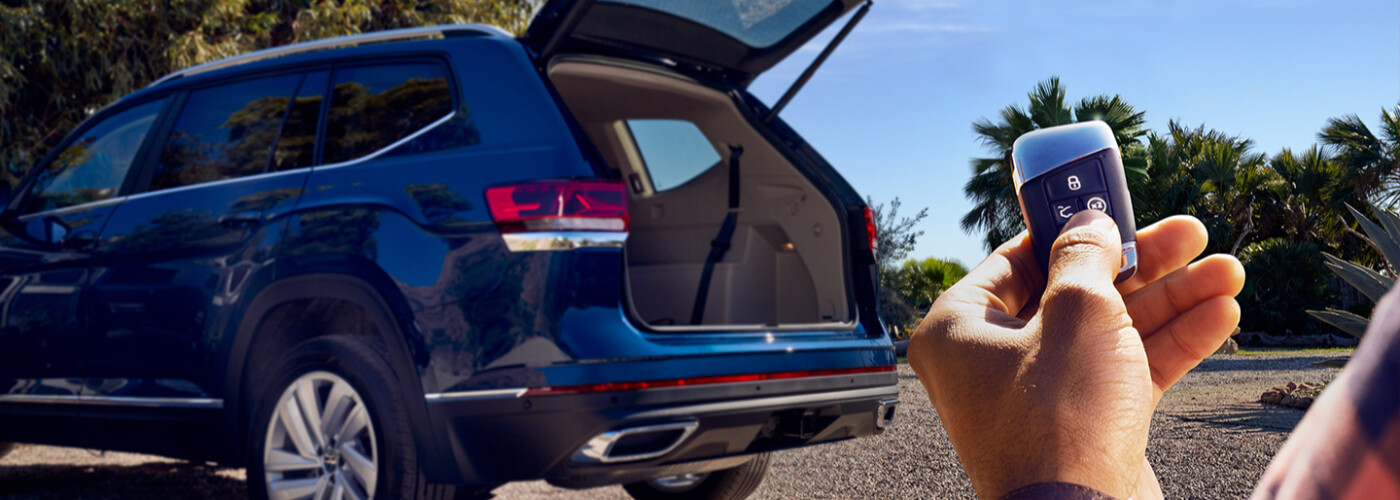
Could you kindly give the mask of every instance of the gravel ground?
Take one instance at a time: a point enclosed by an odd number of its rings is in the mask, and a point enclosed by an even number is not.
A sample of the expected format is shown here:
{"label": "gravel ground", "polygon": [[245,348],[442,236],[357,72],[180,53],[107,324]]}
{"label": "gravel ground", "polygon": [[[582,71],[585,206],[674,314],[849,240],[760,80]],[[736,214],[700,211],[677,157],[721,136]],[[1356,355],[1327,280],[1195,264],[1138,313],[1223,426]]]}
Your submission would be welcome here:
{"label": "gravel ground", "polygon": [[[1154,420],[1148,454],[1168,498],[1244,498],[1304,412],[1257,403],[1259,395],[1270,387],[1288,382],[1329,382],[1340,370],[1309,366],[1312,362],[1346,353],[1307,351],[1246,355],[1218,355],[1207,360],[1167,393]],[[907,366],[899,367],[902,404],[894,426],[882,436],[777,453],[768,476],[754,497],[762,499],[973,498],[973,492],[922,386]],[[240,498],[245,495],[243,470],[188,463],[151,456],[43,446],[23,446],[0,461],[0,498]],[[497,490],[497,497],[504,500],[584,498],[621,500],[629,498],[619,486],[577,491],[554,488],[542,482],[514,483]]]}

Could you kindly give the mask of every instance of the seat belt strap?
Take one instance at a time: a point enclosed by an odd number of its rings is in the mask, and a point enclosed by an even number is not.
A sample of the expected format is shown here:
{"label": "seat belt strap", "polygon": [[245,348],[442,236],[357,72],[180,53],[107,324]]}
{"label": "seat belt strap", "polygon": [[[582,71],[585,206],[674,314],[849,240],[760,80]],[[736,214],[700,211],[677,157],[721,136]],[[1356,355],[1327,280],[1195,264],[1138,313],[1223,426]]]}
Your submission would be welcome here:
{"label": "seat belt strap", "polygon": [[715,266],[722,260],[730,247],[733,234],[736,228],[740,194],[740,158],[743,152],[743,147],[730,145],[729,172],[728,212],[718,233],[711,243],[711,248],[704,265],[691,317],[691,325],[698,325],[702,322],[709,289],[712,279]]}

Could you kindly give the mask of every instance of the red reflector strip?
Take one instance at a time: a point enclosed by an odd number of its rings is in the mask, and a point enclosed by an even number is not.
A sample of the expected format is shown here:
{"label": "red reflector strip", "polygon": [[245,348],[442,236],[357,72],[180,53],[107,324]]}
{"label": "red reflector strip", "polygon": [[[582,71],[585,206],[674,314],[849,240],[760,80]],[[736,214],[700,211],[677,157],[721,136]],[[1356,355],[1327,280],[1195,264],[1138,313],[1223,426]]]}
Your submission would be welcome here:
{"label": "red reflector strip", "polygon": [[545,387],[529,389],[522,395],[526,397],[566,394],[577,394],[690,386],[730,383],[752,382],[872,373],[891,372],[897,370],[894,365],[837,369],[713,376],[666,380],[606,383],[581,385]]}

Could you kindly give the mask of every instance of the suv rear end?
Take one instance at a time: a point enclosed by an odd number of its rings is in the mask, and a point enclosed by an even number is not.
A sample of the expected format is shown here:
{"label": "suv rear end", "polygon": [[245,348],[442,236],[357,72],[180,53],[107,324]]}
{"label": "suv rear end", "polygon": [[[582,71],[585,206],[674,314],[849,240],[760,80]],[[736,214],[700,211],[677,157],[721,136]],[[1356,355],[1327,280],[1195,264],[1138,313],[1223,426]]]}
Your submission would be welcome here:
{"label": "suv rear end", "polygon": [[[32,173],[9,208],[5,230],[16,235],[44,221],[81,216],[95,242],[41,241],[40,235],[16,237],[71,267],[73,299],[59,304],[80,316],[71,333],[88,350],[48,372],[2,372],[0,439],[134,450],[247,465],[255,496],[317,487],[363,454],[373,477],[346,476],[345,488],[382,496],[425,495],[424,484],[490,486],[540,477],[569,488],[624,483],[638,496],[695,493],[725,479],[731,498],[751,493],[772,450],[879,434],[892,417],[897,397],[894,351],[877,317],[873,226],[861,198],[812,148],[745,90],[747,83],[855,5],[841,2],[794,2],[786,33],[722,65],[639,38],[612,39],[611,22],[688,27],[698,39],[743,42],[663,10],[634,3],[547,3],[528,36],[518,40],[478,26],[389,32],[285,48],[178,73],[94,116],[96,122],[149,107],[127,177],[107,200],[18,215],[46,174]],[[289,101],[249,100],[263,112],[215,116],[206,136],[239,118],[279,117],[254,131],[277,138],[260,168],[213,176],[171,166],[209,156],[183,123],[209,110],[199,99],[242,95],[228,89],[268,79],[287,82]],[[318,414],[363,423],[355,441],[298,437]],[[45,271],[6,263],[5,278],[19,293]]]}

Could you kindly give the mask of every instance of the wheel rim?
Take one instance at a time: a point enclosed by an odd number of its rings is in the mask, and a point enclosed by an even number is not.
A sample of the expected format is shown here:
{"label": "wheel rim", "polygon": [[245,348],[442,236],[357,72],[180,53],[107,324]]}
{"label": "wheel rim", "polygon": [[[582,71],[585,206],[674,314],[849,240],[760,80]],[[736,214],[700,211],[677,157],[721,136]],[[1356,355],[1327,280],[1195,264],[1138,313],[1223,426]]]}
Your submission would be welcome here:
{"label": "wheel rim", "polygon": [[663,492],[670,493],[680,493],[692,490],[705,480],[710,473],[688,473],[679,475],[656,478],[648,481],[653,487]]}
{"label": "wheel rim", "polygon": [[378,459],[374,425],[362,398],[348,382],[333,373],[317,371],[301,375],[282,392],[267,428],[263,466],[268,497],[275,500],[310,499],[369,499],[373,497],[378,473]]}

